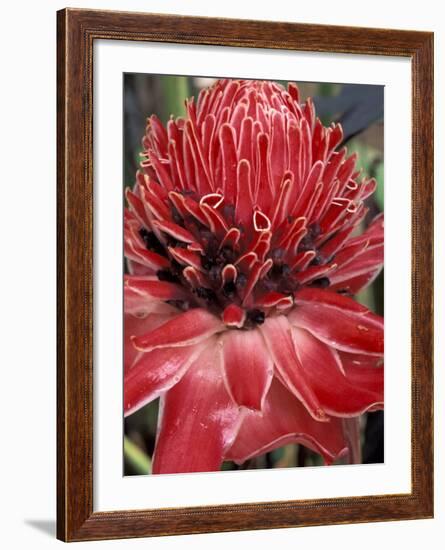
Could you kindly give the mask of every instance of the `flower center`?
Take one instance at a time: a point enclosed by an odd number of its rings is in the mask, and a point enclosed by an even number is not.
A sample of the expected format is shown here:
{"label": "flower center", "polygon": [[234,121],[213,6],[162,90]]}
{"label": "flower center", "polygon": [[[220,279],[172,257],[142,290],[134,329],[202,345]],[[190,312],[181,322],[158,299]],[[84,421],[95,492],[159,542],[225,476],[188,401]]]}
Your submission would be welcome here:
{"label": "flower center", "polygon": [[[321,232],[319,224],[313,223],[301,233],[301,237],[291,250],[284,237],[296,221],[290,216],[274,234],[270,229],[271,224],[266,216],[261,216],[266,229],[256,231],[251,227],[235,226],[232,205],[223,205],[222,197],[216,210],[220,224],[219,228],[210,222],[207,226],[189,212],[183,213],[171,204],[171,224],[159,224],[159,233],[144,226],[138,231],[145,249],[168,261],[167,265],[156,271],[159,280],[179,285],[186,293],[187,298],[180,300],[167,300],[169,304],[183,311],[196,307],[204,307],[220,317],[228,306],[234,305],[244,312],[243,329],[263,323],[267,315],[278,309],[284,309],[293,305],[293,293],[303,286],[326,288],[331,284],[327,276],[305,278],[300,275],[305,272],[322,273],[325,259],[316,244]],[[192,198],[187,196],[189,210],[193,211]]]}

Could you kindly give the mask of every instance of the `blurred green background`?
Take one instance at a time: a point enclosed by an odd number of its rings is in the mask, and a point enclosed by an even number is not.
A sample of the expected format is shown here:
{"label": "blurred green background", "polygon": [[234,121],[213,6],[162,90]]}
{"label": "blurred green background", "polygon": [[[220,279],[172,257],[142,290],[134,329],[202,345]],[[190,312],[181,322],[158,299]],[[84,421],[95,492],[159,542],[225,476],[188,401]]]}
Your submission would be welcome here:
{"label": "blurred green background", "polygon": [[[364,228],[372,218],[384,209],[384,143],[383,136],[384,92],[383,87],[358,84],[314,83],[296,81],[299,87],[302,100],[308,97],[313,97],[317,114],[325,125],[341,121],[345,136],[343,144],[348,147],[348,153],[357,152],[359,156],[358,166],[366,175],[376,178],[378,185],[376,192],[366,200],[369,212],[364,223]],[[151,114],[156,114],[165,124],[171,116],[181,116],[185,114],[184,99],[193,96],[197,99],[200,90],[214,83],[214,78],[126,73],[124,77],[124,152],[123,185],[133,187],[142,149],[141,141],[145,132],[146,120]],[[158,399],[124,420],[124,475],[143,475],[151,472],[151,459],[155,443],[158,408]],[[302,446],[293,444],[281,448],[251,460],[240,466],[230,462],[224,463],[223,470],[278,468],[322,465],[322,460],[318,455]],[[384,427],[384,411],[363,415],[361,422],[363,463],[380,463],[384,461],[383,433]],[[373,284],[356,297],[361,303],[383,316],[383,271]],[[278,81],[286,87],[288,82]]]}

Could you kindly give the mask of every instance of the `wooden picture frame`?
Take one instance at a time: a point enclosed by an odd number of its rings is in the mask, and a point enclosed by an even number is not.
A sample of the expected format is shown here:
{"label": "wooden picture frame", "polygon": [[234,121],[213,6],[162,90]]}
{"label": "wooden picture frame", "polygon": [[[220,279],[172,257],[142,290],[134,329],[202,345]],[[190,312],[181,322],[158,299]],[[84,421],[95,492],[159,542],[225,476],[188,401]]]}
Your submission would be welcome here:
{"label": "wooden picture frame", "polygon": [[[433,34],[426,32],[330,26],[69,9],[57,13],[57,50],[58,236],[58,283],[57,528],[57,537],[64,541],[87,540],[278,528],[315,525],[427,518],[433,517],[433,285]],[[93,512],[93,166],[92,155],[93,97],[93,42],[98,39],[211,45],[405,57],[411,59],[412,71],[412,359],[411,493],[398,494],[162,509]]]}

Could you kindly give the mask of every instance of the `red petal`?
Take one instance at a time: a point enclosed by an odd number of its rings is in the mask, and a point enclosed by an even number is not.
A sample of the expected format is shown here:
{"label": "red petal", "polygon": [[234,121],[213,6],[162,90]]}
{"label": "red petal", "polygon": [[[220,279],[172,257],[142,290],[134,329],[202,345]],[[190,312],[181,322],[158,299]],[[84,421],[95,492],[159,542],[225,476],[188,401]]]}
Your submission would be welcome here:
{"label": "red petal", "polygon": [[235,217],[236,223],[246,228],[251,225],[253,212],[253,202],[252,195],[253,187],[251,169],[250,163],[246,160],[242,159],[238,164],[237,171],[236,202],[235,203]]}
{"label": "red petal", "polygon": [[238,427],[240,416],[239,410],[226,391],[220,361],[220,355],[215,352],[216,340],[212,338],[205,349],[188,369],[183,378],[161,400],[159,428],[153,460],[153,474],[216,471],[220,469],[226,449],[232,444]]}
{"label": "red petal", "polygon": [[185,278],[192,287],[193,288],[197,288],[202,287],[207,288],[211,285],[208,280],[202,272],[193,267],[188,267],[184,268],[183,274]]}
{"label": "red petal", "polygon": [[321,161],[317,161],[313,166],[309,175],[300,194],[297,202],[294,208],[292,213],[298,217],[305,215],[308,205],[313,195],[315,186],[319,182],[324,166]]}
{"label": "red petal", "polygon": [[162,189],[160,185],[150,182],[150,189],[141,186],[141,194],[143,201],[146,216],[150,221],[154,217],[157,219],[170,219],[170,212],[164,202],[159,196],[159,190]]}
{"label": "red petal", "polygon": [[177,348],[169,348],[157,349],[147,353],[142,353],[131,368],[126,372],[124,382],[124,414],[128,416],[156,398],[163,392],[168,390],[178,382],[184,374],[191,363],[202,350],[202,345]]}
{"label": "red petal", "polygon": [[166,258],[156,253],[147,250],[133,238],[126,235],[124,239],[124,248],[125,256],[130,259],[155,271],[168,267],[170,264]]}
{"label": "red petal", "polygon": [[238,405],[258,410],[262,409],[265,397],[271,382],[273,374],[273,363],[260,332],[256,329],[246,331],[232,330],[223,335],[221,339],[224,367],[229,391]]}
{"label": "red petal", "polygon": [[342,128],[340,124],[336,124],[333,128],[331,133],[329,137],[329,149],[332,150],[336,148],[339,145],[343,138],[343,132]]}
{"label": "red petal", "polygon": [[[242,122],[240,136],[238,146],[238,158],[247,160],[252,167],[252,162],[254,145],[252,144],[257,143],[252,139],[253,125],[253,119],[247,116]],[[255,190],[251,189],[252,193]]]}
{"label": "red petal", "polygon": [[162,300],[180,300],[186,298],[187,294],[181,286],[168,282],[156,280],[152,280],[146,277],[129,276],[125,278],[125,288],[131,289],[140,295],[148,298],[152,298]]}
{"label": "red petal", "polygon": [[[380,272],[383,265],[383,245],[378,245],[364,250],[345,266],[337,270],[330,278],[330,282],[334,289],[345,289],[355,294],[359,290],[370,284]],[[354,282],[359,278],[364,282],[363,286],[358,288]]]}
{"label": "red petal", "polygon": [[366,314],[369,310],[364,306],[350,298],[328,290],[312,288],[303,288],[295,294],[295,302],[297,305],[312,304],[316,305],[321,304],[326,306],[338,308],[343,311],[345,310],[358,313]]}
{"label": "red petal", "polygon": [[[300,161],[302,166],[301,171],[302,184],[305,185],[309,171],[312,169],[312,152],[311,141],[312,137],[313,125],[314,118],[311,115],[312,123],[305,119],[301,120],[301,146]],[[308,104],[307,102],[304,110],[306,115]],[[313,109],[312,112],[313,115]]]}
{"label": "red petal", "polygon": [[252,411],[246,412],[235,442],[226,454],[226,459],[241,463],[251,458],[265,453],[289,443],[300,443],[321,454],[327,463],[331,463],[346,451],[346,443],[343,436],[341,419],[331,418],[329,422],[318,422],[309,415],[303,405],[274,378],[273,382],[267,395],[262,413]]}
{"label": "red petal", "polygon": [[[351,238],[346,241],[342,249],[336,256],[335,261],[339,264],[340,268],[330,279],[333,290],[344,289],[355,294],[370,284],[379,273],[383,265],[384,255],[383,256],[384,248],[383,243],[384,237],[383,215],[378,215],[365,232],[360,236]],[[360,253],[360,246],[362,250]]]}
{"label": "red petal", "polygon": [[171,314],[177,310],[168,304],[154,298],[148,294],[143,294],[128,286],[124,286],[124,307],[125,313],[133,315],[139,318],[143,318],[150,314]]}
{"label": "red petal", "polygon": [[155,220],[157,221],[153,221],[153,226],[159,229],[163,232],[171,236],[176,239],[185,243],[191,243],[195,241],[194,237],[189,231],[174,223],[165,220],[163,221],[159,221]]}
{"label": "red petal", "polygon": [[166,131],[162,123],[156,115],[152,115],[149,119],[149,127],[152,133],[154,140],[158,147],[160,152],[161,153],[165,154],[167,147],[168,140]]}
{"label": "red petal", "polygon": [[168,250],[175,260],[179,262],[181,265],[190,266],[194,268],[199,271],[204,271],[202,266],[200,254],[183,248],[178,247],[174,248],[172,247],[168,247]]}
{"label": "red petal", "polygon": [[[383,402],[383,393],[373,391],[362,384],[358,384],[354,378],[342,373],[340,368],[338,355],[330,348],[305,330],[299,329],[293,329],[292,334],[296,352],[300,360],[307,379],[325,410],[330,414],[336,416],[358,416],[376,404]],[[383,374],[383,369],[374,369],[374,375],[377,382]]]}
{"label": "red petal", "polygon": [[227,224],[223,216],[216,210],[204,203],[200,205],[201,210],[204,214],[207,220],[207,225],[209,225],[212,232],[216,234],[218,238],[223,238],[226,234],[228,230]]}
{"label": "red petal", "polygon": [[158,157],[154,151],[149,151],[148,154],[151,165],[155,171],[159,181],[166,190],[173,190],[173,183],[171,180],[168,168],[166,167],[169,165],[163,165]]}
{"label": "red petal", "polygon": [[196,125],[190,121],[186,121],[185,126],[185,138],[189,140],[191,150],[193,158],[195,171],[196,183],[200,194],[203,195],[212,191],[212,187],[208,171],[207,163],[204,157],[201,142],[197,137],[196,132]]}
{"label": "red petal", "polygon": [[239,229],[237,228],[232,228],[227,231],[221,243],[219,248],[220,250],[225,247],[223,246],[228,246],[233,248],[236,249],[236,247],[240,238],[241,234]]}
{"label": "red petal", "polygon": [[142,200],[133,192],[128,187],[125,191],[125,196],[132,212],[138,220],[143,227],[149,227],[149,221],[146,214]]}
{"label": "red petal", "polygon": [[142,351],[150,351],[157,348],[184,346],[195,344],[201,342],[217,332],[224,330],[224,325],[218,318],[205,310],[200,308],[195,308],[181,314],[168,322],[160,328],[133,339],[134,344],[136,348]]}
{"label": "red petal", "polygon": [[309,266],[303,271],[299,272],[294,275],[295,280],[302,285],[310,282],[321,277],[329,277],[329,282],[331,279],[329,274],[337,268],[337,264],[330,264],[332,265],[313,266]]}
{"label": "red petal", "polygon": [[244,324],[246,316],[246,311],[235,304],[231,304],[225,308],[223,314],[223,321],[226,326],[241,328]]}
{"label": "red petal", "polygon": [[255,230],[259,232],[269,231],[271,228],[271,223],[269,218],[264,213],[259,210],[256,210],[253,217],[254,225]]}
{"label": "red petal", "polygon": [[289,201],[294,185],[291,173],[291,177],[284,180],[281,185],[276,187],[279,192],[278,198],[275,200],[274,211],[272,222],[273,227],[276,228],[284,221],[289,210]]}
{"label": "red petal", "polygon": [[275,189],[278,189],[284,172],[286,167],[286,161],[285,157],[286,153],[285,132],[285,115],[277,111],[271,111],[271,135],[269,153],[270,172],[272,180],[272,184]]}
{"label": "red petal", "polygon": [[223,124],[220,130],[220,140],[223,163],[223,187],[225,199],[228,204],[235,204],[237,170],[237,161],[235,141],[235,137],[233,129],[229,124]]}
{"label": "red petal", "polygon": [[279,309],[286,309],[293,305],[293,300],[292,296],[282,294],[274,291],[270,291],[255,300],[255,307],[266,308],[276,307]]}
{"label": "red petal", "polygon": [[378,358],[370,356],[353,354],[341,352],[339,354],[343,366],[343,370],[347,378],[353,383],[368,389],[380,395],[382,403],[383,402],[384,382],[384,377],[383,358]]}
{"label": "red petal", "polygon": [[295,352],[294,346],[291,335],[292,329],[286,317],[282,316],[276,317],[269,317],[260,328],[266,342],[268,348],[280,377],[290,391],[304,404],[311,415],[317,420],[327,420],[321,405],[306,378],[300,362]]}
{"label": "red petal", "polygon": [[269,139],[267,134],[263,133],[259,133],[257,136],[257,163],[256,172],[257,174],[254,197],[257,206],[263,211],[269,212],[273,203],[273,199],[274,195],[272,185],[269,174],[268,160],[269,154]]}
{"label": "red petal", "polygon": [[268,259],[266,263],[256,262],[252,267],[245,286],[243,290],[243,300],[242,304],[243,306],[247,304],[249,300],[251,294],[255,286],[259,280],[265,267],[270,264],[271,268],[273,261],[270,259]]}
{"label": "red petal", "polygon": [[[137,356],[141,354],[133,345],[131,338],[133,336],[143,334],[148,331],[157,328],[166,322],[171,318],[172,313],[152,314],[142,318],[129,314],[125,309],[124,324],[124,369],[125,371],[133,366],[134,363]],[[166,305],[167,309],[170,306]]]}
{"label": "red petal", "polygon": [[230,282],[235,282],[237,277],[237,272],[236,267],[232,264],[226,264],[224,268],[222,269],[221,274],[221,288],[225,285]]}
{"label": "red petal", "polygon": [[[339,170],[337,176],[341,184],[343,184],[343,187],[346,186],[355,170],[357,158],[357,154],[354,153],[344,161]],[[340,193],[342,193],[342,188],[340,188]]]}
{"label": "red petal", "polygon": [[[370,313],[364,312],[357,308],[358,304],[354,305],[353,299],[338,295],[332,298],[332,302],[345,303],[346,307],[342,308],[327,302],[302,303],[293,309],[288,318],[294,326],[306,329],[328,345],[343,351],[375,355],[382,355],[384,347],[384,333],[381,319],[376,316],[371,316]],[[296,294],[297,305],[300,293]]]}
{"label": "red petal", "polygon": [[294,83],[290,82],[292,83],[288,83],[288,91],[294,102],[295,101],[298,105],[300,102],[300,96],[298,86]]}

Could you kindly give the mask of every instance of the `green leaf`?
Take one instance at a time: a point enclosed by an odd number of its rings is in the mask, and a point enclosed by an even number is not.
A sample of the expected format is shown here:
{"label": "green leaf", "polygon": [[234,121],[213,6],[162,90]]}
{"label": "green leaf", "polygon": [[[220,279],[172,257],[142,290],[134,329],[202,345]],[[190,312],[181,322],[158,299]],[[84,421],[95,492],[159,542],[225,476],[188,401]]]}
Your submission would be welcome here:
{"label": "green leaf", "polygon": [[124,455],[125,459],[134,470],[138,474],[143,475],[151,473],[151,469],[152,467],[150,458],[133,442],[126,436],[124,436]]}
{"label": "green leaf", "polygon": [[179,116],[184,116],[186,112],[184,103],[186,98],[188,98],[190,94],[190,90],[188,77],[178,76],[163,76],[161,79],[161,84],[164,101],[164,120],[166,121],[173,115],[175,118]]}
{"label": "green leaf", "polygon": [[374,195],[376,201],[381,211],[384,211],[384,163],[379,163],[375,170],[375,177],[377,181],[377,188]]}

